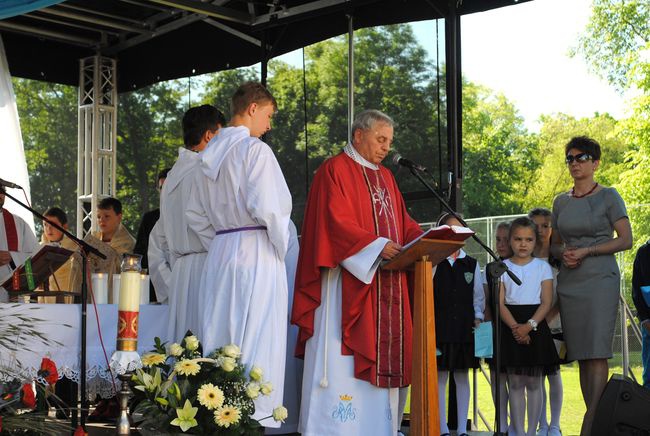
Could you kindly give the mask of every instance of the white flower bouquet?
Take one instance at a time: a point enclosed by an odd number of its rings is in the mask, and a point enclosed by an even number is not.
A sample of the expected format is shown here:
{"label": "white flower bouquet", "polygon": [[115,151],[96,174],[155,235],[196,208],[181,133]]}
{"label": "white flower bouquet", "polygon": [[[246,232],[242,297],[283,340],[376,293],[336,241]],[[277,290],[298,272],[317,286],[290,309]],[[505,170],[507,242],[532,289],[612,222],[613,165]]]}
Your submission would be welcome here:
{"label": "white flower bouquet", "polygon": [[[154,350],[142,356],[143,369],[139,369],[133,376],[131,382],[138,403],[133,412],[134,420],[142,419],[140,426],[144,433],[161,434],[182,433],[186,434],[245,435],[255,434],[262,426],[252,416],[255,410],[254,401],[259,395],[268,395],[273,389],[270,383],[263,381],[263,370],[254,365],[248,373],[241,361],[241,351],[237,345],[229,344],[211,353],[206,357],[202,357],[200,341],[189,331],[181,344],[175,343],[167,346],[156,337]],[[282,422],[287,416],[286,409],[280,405],[269,418]]]}

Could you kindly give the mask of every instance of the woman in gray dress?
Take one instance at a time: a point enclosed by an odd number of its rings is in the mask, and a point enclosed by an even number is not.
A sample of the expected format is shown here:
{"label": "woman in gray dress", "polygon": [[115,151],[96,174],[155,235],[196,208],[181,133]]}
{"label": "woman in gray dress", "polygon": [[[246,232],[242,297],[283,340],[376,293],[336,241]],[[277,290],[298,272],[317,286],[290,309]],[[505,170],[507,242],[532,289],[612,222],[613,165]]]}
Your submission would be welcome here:
{"label": "woman in gray dress", "polygon": [[553,224],[552,249],[554,256],[562,261],[557,283],[560,311],[569,360],[579,360],[581,390],[587,407],[580,434],[586,436],[591,434],[591,426],[597,404],[608,379],[608,359],[612,357],[612,344],[618,307],[620,275],[614,253],[632,248],[632,233],[624,202],[615,189],[600,185],[593,179],[600,162],[601,152],[599,143],[587,137],[575,137],[565,146],[566,162],[574,184],[571,190],[556,197],[553,206]]}

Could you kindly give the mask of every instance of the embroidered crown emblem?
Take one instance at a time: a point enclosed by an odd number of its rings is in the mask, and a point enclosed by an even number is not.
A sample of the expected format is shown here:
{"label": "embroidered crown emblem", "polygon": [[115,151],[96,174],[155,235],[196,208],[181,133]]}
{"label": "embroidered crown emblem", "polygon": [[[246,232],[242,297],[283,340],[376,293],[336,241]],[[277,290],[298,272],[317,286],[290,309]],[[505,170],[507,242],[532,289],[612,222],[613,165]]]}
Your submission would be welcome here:
{"label": "embroidered crown emblem", "polygon": [[345,394],[344,395],[340,395],[339,398],[343,401],[351,401],[353,397],[349,395]]}

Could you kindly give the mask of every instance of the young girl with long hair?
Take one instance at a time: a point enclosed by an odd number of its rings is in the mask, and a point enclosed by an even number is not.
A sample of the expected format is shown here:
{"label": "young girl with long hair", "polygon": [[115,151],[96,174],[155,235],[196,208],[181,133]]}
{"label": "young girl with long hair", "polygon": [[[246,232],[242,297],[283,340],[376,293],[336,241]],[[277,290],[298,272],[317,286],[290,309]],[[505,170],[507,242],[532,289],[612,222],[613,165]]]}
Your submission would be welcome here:
{"label": "young girl with long hair", "polygon": [[[509,401],[511,420],[508,434],[512,436],[531,436],[535,435],[542,407],[542,376],[558,370],[558,358],[545,317],[551,307],[553,274],[548,262],[532,257],[538,237],[535,223],[528,218],[516,218],[511,224],[509,241],[513,251],[513,257],[504,261],[508,267],[521,281],[521,285],[516,285],[506,273],[501,278],[499,304],[501,319],[504,325],[501,331],[502,368],[508,375]],[[528,416],[528,431],[524,430],[526,412]]]}

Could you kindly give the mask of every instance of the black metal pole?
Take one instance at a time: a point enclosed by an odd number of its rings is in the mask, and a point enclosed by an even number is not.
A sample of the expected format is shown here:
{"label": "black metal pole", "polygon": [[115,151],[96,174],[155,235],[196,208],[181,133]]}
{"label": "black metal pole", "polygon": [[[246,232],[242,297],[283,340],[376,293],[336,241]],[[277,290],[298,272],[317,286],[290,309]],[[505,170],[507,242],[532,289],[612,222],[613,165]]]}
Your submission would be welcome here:
{"label": "black metal pole", "polygon": [[501,431],[500,425],[501,399],[500,385],[501,379],[501,360],[500,356],[501,344],[501,324],[499,306],[500,282],[500,278],[507,269],[507,266],[501,260],[490,262],[486,267],[486,272],[489,277],[490,289],[494,326],[494,346],[493,361],[495,374],[494,378],[495,388],[494,400],[495,404],[495,430],[494,435],[499,436],[505,436],[506,433]]}

